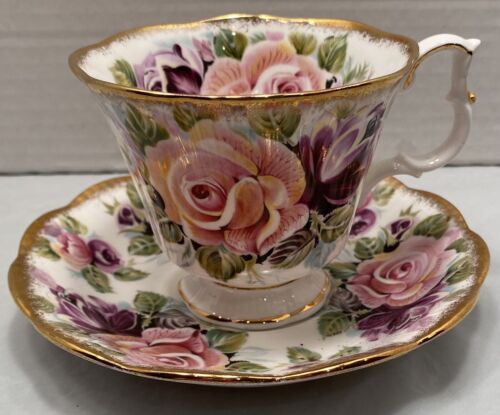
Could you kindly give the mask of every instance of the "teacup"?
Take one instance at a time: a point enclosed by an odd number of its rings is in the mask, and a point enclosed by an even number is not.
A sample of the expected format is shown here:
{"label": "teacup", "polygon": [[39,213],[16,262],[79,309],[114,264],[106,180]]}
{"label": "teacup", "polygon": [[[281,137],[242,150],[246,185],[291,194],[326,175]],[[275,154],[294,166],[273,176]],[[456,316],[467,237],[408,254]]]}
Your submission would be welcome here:
{"label": "teacup", "polygon": [[[457,154],[467,138],[471,119],[470,105],[476,97],[466,89],[466,77],[473,52],[481,42],[452,35],[435,35],[418,43],[406,37],[385,32],[363,24],[345,20],[289,19],[268,16],[232,15],[186,24],[152,26],[124,32],[71,54],[70,68],[97,95],[111,125],[145,208],[158,245],[186,274],[179,286],[180,294],[193,312],[203,319],[238,328],[263,329],[304,319],[319,309],[328,298],[331,282],[323,268],[343,250],[359,202],[381,178],[395,174],[417,175],[444,165]],[[450,136],[433,152],[420,158],[403,152],[372,164],[383,120],[397,92],[410,86],[416,68],[427,55],[444,49],[455,49],[449,98],[456,114]]]}

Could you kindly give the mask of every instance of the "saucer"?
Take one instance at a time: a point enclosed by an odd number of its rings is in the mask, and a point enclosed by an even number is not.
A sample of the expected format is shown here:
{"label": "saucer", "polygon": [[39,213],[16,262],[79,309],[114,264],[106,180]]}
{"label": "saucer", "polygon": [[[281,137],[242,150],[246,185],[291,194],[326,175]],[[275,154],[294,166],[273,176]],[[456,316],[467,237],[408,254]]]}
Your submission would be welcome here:
{"label": "saucer", "polygon": [[340,256],[324,269],[330,275],[331,295],[325,306],[309,319],[296,324],[265,331],[235,331],[196,319],[179,296],[178,284],[185,272],[171,264],[161,253],[144,218],[143,207],[128,176],[98,183],[77,196],[69,205],[41,216],[27,230],[22,239],[18,256],[8,273],[11,294],[21,310],[43,336],[63,349],[93,362],[128,373],[157,379],[232,386],[269,385],[319,378],[369,366],[400,356],[451,329],[471,311],[475,304],[489,265],[489,253],[484,241],[469,229],[458,210],[445,200],[431,193],[410,189],[395,179],[387,179],[376,187],[369,198],[358,208],[349,240]]}

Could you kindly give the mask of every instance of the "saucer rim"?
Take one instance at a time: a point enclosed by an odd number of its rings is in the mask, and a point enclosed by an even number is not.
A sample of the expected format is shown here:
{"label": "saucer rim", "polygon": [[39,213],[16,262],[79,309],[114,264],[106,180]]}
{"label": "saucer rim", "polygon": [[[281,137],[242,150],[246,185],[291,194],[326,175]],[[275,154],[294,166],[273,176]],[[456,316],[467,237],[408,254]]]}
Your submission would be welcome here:
{"label": "saucer rim", "polygon": [[30,276],[27,264],[27,258],[39,233],[47,221],[68,210],[76,207],[94,198],[100,193],[131,181],[130,176],[121,176],[96,183],[83,191],[66,205],[43,214],[30,224],[22,236],[17,257],[11,265],[8,274],[9,290],[16,304],[38,332],[53,344],[72,354],[103,366],[124,372],[145,377],[164,380],[234,386],[289,383],[335,375],[375,365],[403,355],[417,348],[427,342],[452,329],[472,311],[479,297],[480,289],[486,277],[490,263],[490,256],[488,248],[484,240],[469,228],[458,208],[444,198],[433,193],[408,187],[398,180],[392,177],[384,179],[394,187],[404,189],[436,205],[454,219],[458,227],[463,230],[466,238],[472,242],[476,260],[476,282],[467,294],[437,320],[433,326],[411,341],[389,346],[384,346],[353,356],[347,356],[334,362],[326,362],[282,375],[260,374],[251,374],[242,372],[224,373],[216,373],[207,370],[164,368],[156,369],[130,365],[116,360],[56,329],[41,317],[33,305],[29,296],[30,288]]}

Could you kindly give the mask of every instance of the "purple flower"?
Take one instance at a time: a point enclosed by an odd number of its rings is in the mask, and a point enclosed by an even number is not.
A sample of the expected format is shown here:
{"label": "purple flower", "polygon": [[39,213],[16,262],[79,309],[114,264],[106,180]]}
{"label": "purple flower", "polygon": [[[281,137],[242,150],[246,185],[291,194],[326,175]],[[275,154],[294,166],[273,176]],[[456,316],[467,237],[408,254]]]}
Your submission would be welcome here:
{"label": "purple flower", "polygon": [[301,202],[322,213],[328,213],[335,206],[347,203],[354,197],[371,160],[373,150],[383,113],[383,107],[380,103],[367,114],[362,114],[363,109],[348,117],[338,119],[333,126],[324,126],[312,136],[306,135],[302,136],[299,142],[300,157],[306,173],[306,189],[302,197]]}
{"label": "purple flower", "polygon": [[372,228],[376,221],[376,215],[374,211],[365,207],[364,209],[358,210],[356,212],[351,229],[350,235],[357,236],[361,235],[367,232]]}
{"label": "purple flower", "polygon": [[175,93],[196,94],[200,92],[204,71],[204,62],[197,52],[188,48],[183,47],[175,43],[171,51],[163,50],[153,54],[149,54],[141,64],[134,66],[138,87],[149,90]]}
{"label": "purple flower", "polygon": [[345,312],[353,312],[358,311],[364,308],[362,304],[356,296],[345,288],[338,287],[332,294],[329,301],[329,304]]}
{"label": "purple flower", "polygon": [[413,224],[413,219],[409,217],[404,217],[391,222],[388,226],[388,227],[391,233],[395,238],[399,240],[403,235]]}
{"label": "purple flower", "polygon": [[88,332],[93,333],[130,334],[139,335],[141,331],[139,319],[136,313],[125,309],[119,310],[114,304],[110,304],[93,296],[88,296],[88,300],[84,300],[79,294],[63,294],[58,298],[59,302],[58,313],[68,316],[73,323],[80,328]]}
{"label": "purple flower", "polygon": [[211,62],[212,64],[215,59],[214,54],[212,48],[212,44],[208,40],[204,39],[193,38],[193,44],[195,47],[199,55],[205,64],[210,64]]}
{"label": "purple flower", "polygon": [[134,210],[129,204],[124,204],[119,207],[117,216],[118,224],[124,227],[128,227],[136,225],[142,223],[140,219],[136,214]]}
{"label": "purple flower", "polygon": [[402,330],[424,328],[428,322],[426,318],[432,308],[440,301],[444,294],[439,291],[440,285],[430,293],[416,302],[407,306],[400,308],[391,308],[387,306],[380,307],[358,321],[357,328],[363,331],[362,336],[371,341],[376,341],[381,334],[392,334]]}
{"label": "purple flower", "polygon": [[122,262],[117,251],[113,248],[107,243],[101,240],[95,239],[88,242],[88,246],[92,253],[93,259],[92,263],[103,271],[111,273],[115,271],[121,267]]}
{"label": "purple flower", "polygon": [[58,237],[63,231],[63,230],[60,225],[53,221],[46,223],[43,228],[42,233],[46,235],[54,237]]}

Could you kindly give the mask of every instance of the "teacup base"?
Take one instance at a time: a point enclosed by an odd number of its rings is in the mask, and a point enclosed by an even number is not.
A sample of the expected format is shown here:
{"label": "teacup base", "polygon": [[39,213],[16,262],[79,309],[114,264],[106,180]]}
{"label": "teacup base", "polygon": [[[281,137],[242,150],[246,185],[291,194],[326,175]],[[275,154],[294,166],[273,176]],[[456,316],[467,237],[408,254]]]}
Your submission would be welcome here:
{"label": "teacup base", "polygon": [[241,330],[264,330],[295,323],[309,317],[318,311],[328,299],[331,287],[330,279],[325,272],[318,270],[303,277],[281,285],[268,288],[232,288],[201,278],[193,276],[186,276],[179,283],[179,293],[190,310],[199,318],[210,323]]}

